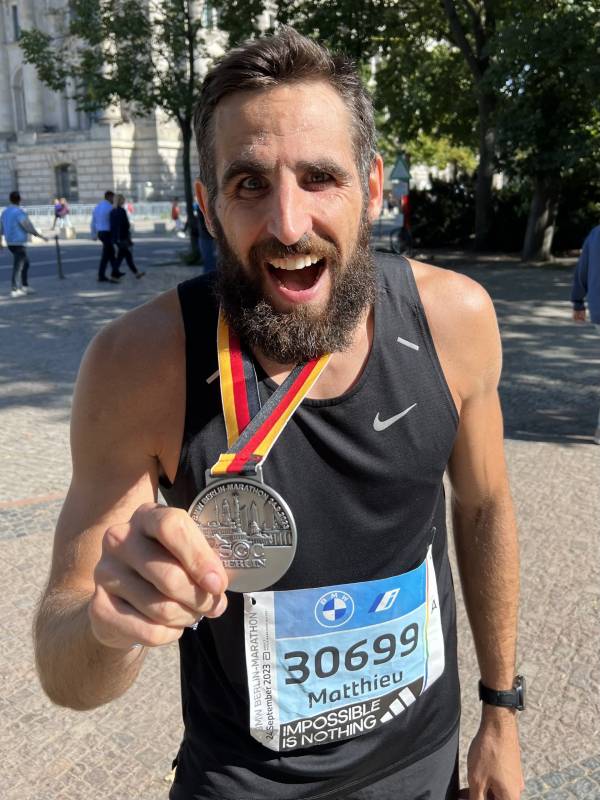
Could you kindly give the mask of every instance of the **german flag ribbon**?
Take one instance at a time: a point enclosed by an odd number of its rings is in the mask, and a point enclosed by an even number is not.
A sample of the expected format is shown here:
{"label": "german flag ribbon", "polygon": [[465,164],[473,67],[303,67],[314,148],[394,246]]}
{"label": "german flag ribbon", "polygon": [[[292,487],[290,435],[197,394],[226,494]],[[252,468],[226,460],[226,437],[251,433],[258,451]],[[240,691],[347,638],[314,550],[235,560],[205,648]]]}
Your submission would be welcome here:
{"label": "german flag ribbon", "polygon": [[326,355],[296,366],[261,408],[255,371],[251,357],[245,352],[238,337],[231,329],[220,310],[219,315],[217,340],[221,395],[227,435],[228,451],[220,455],[218,460],[211,469],[211,476],[255,473],[258,465],[262,464],[296,409],[317,380],[329,361],[330,355]]}

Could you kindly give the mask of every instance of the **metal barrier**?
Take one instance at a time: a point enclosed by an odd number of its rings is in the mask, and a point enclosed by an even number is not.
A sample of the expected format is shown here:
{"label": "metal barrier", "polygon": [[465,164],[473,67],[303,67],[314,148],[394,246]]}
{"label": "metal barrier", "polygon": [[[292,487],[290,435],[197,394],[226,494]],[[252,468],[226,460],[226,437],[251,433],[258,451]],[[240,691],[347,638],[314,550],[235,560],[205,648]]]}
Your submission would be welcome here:
{"label": "metal barrier", "polygon": [[[133,211],[129,214],[133,222],[136,219],[157,219],[166,218],[170,219],[171,207],[171,203],[167,201],[158,201],[156,202],[148,202],[132,203]],[[70,218],[74,221],[76,220],[89,222],[96,203],[88,204],[73,203],[69,205]],[[22,206],[33,221],[43,218],[50,218],[52,221],[54,217],[54,207],[51,203],[47,205],[29,206]],[[0,213],[4,210],[4,206],[0,206]]]}

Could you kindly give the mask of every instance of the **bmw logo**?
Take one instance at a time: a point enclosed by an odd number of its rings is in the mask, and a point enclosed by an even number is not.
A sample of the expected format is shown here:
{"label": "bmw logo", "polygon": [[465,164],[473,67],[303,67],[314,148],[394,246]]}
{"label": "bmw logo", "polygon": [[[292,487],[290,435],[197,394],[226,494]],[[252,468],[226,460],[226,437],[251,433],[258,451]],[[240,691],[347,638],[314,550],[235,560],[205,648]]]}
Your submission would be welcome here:
{"label": "bmw logo", "polygon": [[346,592],[338,590],[328,592],[320,597],[315,606],[315,617],[317,621],[321,626],[329,628],[340,627],[350,620],[354,612],[354,602],[351,596]]}

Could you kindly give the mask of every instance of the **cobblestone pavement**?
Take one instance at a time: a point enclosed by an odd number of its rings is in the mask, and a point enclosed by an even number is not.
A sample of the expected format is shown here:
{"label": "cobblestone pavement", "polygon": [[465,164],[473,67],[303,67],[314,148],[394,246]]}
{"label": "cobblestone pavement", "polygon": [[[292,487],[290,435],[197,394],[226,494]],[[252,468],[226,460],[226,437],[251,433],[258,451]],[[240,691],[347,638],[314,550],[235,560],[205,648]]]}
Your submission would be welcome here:
{"label": "cobblestone pavement", "polygon": [[[107,800],[164,800],[168,791],[167,778],[181,732],[176,647],[170,646],[149,654],[138,682],[124,697],[97,711],[80,713],[51,706],[38,686],[33,666],[30,630],[33,609],[46,578],[54,524],[69,481],[68,421],[71,391],[81,354],[93,334],[103,323],[191,274],[189,267],[149,267],[144,281],[124,280],[123,285],[100,291],[89,274],[77,274],[64,281],[46,277],[36,281],[37,294],[16,302],[0,297],[0,464],[0,580],[3,590],[0,601],[0,756],[3,764],[0,793],[2,800],[83,800],[97,796]],[[523,583],[519,664],[529,681],[529,709],[522,716],[521,730],[528,799],[600,798],[600,665],[596,633],[600,595],[598,553],[600,449],[590,438],[599,404],[600,341],[589,326],[576,326],[569,320],[568,289],[571,272],[567,269],[523,269],[511,261],[470,264],[448,254],[443,262],[459,267],[488,286],[499,314],[506,355],[502,391],[506,422],[506,448],[521,531]],[[459,598],[461,665],[464,700],[462,763],[478,717],[476,664]]]}

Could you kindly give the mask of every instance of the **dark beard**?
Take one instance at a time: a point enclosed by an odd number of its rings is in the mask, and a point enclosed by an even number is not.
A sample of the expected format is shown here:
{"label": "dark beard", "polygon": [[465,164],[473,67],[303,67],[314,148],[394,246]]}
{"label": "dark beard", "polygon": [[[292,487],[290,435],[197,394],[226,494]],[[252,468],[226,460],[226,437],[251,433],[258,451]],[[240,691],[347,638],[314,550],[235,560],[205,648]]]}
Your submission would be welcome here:
{"label": "dark beard", "polygon": [[[341,265],[339,253],[333,242],[317,237],[304,237],[293,246],[284,246],[274,238],[251,249],[249,256],[252,275],[248,275],[227,242],[220,224],[216,221],[216,236],[219,247],[217,292],[227,321],[247,346],[259,348],[266,356],[282,364],[298,363],[330,353],[347,349],[363,313],[375,302],[377,282],[374,261],[369,247],[370,227],[363,215],[354,248],[345,266]],[[312,253],[326,258],[331,277],[331,294],[324,309],[317,312],[302,305],[285,312],[277,311],[263,294],[260,276],[260,265],[270,258]]]}

